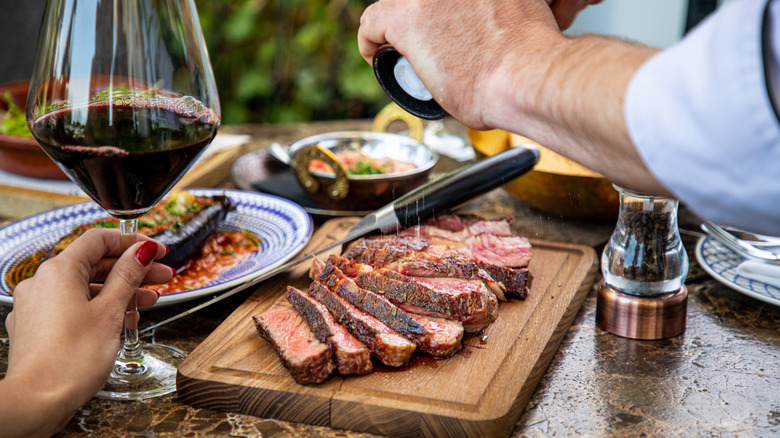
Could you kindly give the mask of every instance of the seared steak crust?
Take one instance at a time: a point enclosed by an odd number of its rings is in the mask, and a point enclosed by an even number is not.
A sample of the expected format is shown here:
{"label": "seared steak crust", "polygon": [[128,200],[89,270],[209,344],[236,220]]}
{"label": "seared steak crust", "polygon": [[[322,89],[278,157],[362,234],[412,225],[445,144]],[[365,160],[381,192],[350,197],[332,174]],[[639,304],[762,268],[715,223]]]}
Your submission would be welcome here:
{"label": "seared steak crust", "polygon": [[526,298],[531,286],[533,277],[528,268],[512,268],[481,264],[480,265],[491,277],[505,286],[506,292],[515,298],[523,300]]}
{"label": "seared steak crust", "polygon": [[370,351],[367,346],[355,338],[342,326],[337,323],[331,314],[323,304],[317,301],[307,293],[288,285],[286,298],[301,315],[320,341],[326,343],[333,353],[335,358],[337,372],[342,375],[355,374],[361,375],[371,373],[373,369]]}
{"label": "seared steak crust", "polygon": [[486,234],[466,237],[461,241],[452,240],[436,235],[411,236],[408,230],[399,235],[377,236],[358,240],[351,245],[345,253],[344,257],[378,268],[383,267],[411,276],[431,277],[440,276],[482,280],[489,289],[500,299],[504,300],[504,293],[524,299],[530,286],[530,277],[527,268],[530,257],[530,244],[526,238],[515,236],[498,236]]}
{"label": "seared steak crust", "polygon": [[360,239],[352,244],[342,257],[354,260],[358,263],[366,264],[376,268],[384,268],[396,271],[405,275],[425,277],[450,277],[481,280],[499,298],[503,299],[503,287],[473,261],[465,258],[456,251],[445,247],[433,246],[428,240],[408,237],[390,236],[376,236],[378,237]]}
{"label": "seared steak crust", "polygon": [[415,344],[390,329],[372,316],[366,314],[321,283],[315,280],[309,288],[309,294],[327,307],[337,322],[343,326],[354,336],[369,347],[376,358],[386,365],[396,367],[402,366],[409,361],[416,347]]}
{"label": "seared steak crust", "polygon": [[409,312],[430,316],[440,317],[461,322],[466,332],[480,332],[496,319],[498,311],[497,300],[479,283],[466,280],[450,278],[414,278],[386,269],[379,269],[374,271],[358,275],[355,280],[360,287],[383,295]]}
{"label": "seared steak crust", "polygon": [[[360,288],[353,279],[342,277],[332,290],[360,309],[377,319],[394,331],[413,341],[423,353],[435,357],[440,358],[449,356],[461,348],[461,340],[463,333],[463,326],[458,322],[411,315],[379,294]],[[320,281],[326,281],[330,279],[321,277]],[[329,272],[334,272],[338,269],[335,268]]]}
{"label": "seared steak crust", "polygon": [[326,345],[319,341],[301,316],[293,309],[284,307],[269,310],[253,317],[258,333],[271,343],[285,366],[290,372],[296,382],[303,384],[321,383],[331,376],[335,367],[331,351]]}

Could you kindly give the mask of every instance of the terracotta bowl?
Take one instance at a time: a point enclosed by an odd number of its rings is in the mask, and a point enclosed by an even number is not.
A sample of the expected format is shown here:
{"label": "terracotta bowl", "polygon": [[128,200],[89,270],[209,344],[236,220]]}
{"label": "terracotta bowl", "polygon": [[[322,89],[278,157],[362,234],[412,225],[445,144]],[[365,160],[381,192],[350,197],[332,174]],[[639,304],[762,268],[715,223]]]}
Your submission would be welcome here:
{"label": "terracotta bowl", "polygon": [[502,131],[469,131],[470,139],[478,151],[486,155],[493,155],[506,149],[521,144],[534,143],[540,148],[540,161],[534,169],[522,176],[506,184],[505,189],[514,197],[540,210],[574,219],[601,220],[616,220],[619,208],[619,195],[610,182],[601,175],[538,144],[527,138]]}
{"label": "terracotta bowl", "polygon": [[[438,155],[423,144],[409,137],[399,134],[359,131],[345,131],[316,135],[299,140],[291,145],[289,151],[292,166],[300,183],[309,197],[325,208],[336,210],[363,210],[370,211],[381,207],[428,181],[430,171],[438,160]],[[372,158],[388,158],[413,163],[415,168],[409,171],[375,175],[353,175],[341,169],[334,174],[306,170],[311,159],[320,159],[330,164],[326,155],[332,156],[344,149],[359,151]]]}
{"label": "terracotta bowl", "polygon": [[[33,139],[0,134],[0,170],[32,178],[67,180],[68,179],[58,166],[44,152]],[[0,84],[0,108],[4,112],[7,108],[4,97],[6,93],[10,94],[15,104],[24,109],[26,104],[28,85],[28,80]]]}

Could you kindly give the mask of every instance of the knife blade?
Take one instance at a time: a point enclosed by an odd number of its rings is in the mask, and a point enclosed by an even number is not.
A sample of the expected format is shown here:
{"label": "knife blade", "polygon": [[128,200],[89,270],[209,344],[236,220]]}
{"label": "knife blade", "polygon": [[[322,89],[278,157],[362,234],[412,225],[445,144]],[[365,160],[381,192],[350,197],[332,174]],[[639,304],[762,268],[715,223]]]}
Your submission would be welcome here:
{"label": "knife blade", "polygon": [[517,146],[473,164],[457,170],[423,185],[366,216],[352,227],[344,238],[314,252],[301,256],[269,269],[263,273],[210,300],[200,304],[186,311],[140,330],[138,334],[146,334],[161,326],[182,318],[258,284],[267,279],[346,243],[376,231],[387,233],[392,232],[417,224],[425,218],[453,209],[474,198],[506,183],[532,169],[539,159],[539,150],[533,143]]}

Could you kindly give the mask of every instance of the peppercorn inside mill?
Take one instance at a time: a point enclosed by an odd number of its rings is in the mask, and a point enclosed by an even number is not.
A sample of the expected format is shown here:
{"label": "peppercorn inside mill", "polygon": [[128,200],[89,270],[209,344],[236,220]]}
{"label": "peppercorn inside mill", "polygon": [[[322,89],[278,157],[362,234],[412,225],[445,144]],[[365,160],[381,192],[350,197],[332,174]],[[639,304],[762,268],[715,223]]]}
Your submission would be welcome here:
{"label": "peppercorn inside mill", "polygon": [[678,200],[648,195],[616,187],[620,195],[620,212],[615,230],[602,254],[601,269],[604,278],[600,285],[597,303],[597,324],[609,332],[630,338],[641,339],[659,339],[677,335],[684,331],[687,307],[687,293],[684,282],[688,269],[688,258],[680,238],[677,222]]}

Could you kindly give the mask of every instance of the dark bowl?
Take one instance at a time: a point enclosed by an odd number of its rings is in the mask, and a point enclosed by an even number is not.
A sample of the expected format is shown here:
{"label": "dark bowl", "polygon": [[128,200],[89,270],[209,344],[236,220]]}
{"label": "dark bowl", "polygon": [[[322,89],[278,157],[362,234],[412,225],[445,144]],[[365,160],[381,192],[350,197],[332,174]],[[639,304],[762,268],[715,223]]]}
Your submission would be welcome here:
{"label": "dark bowl", "polygon": [[[0,169],[15,174],[35,178],[64,180],[68,179],[62,171],[40,147],[33,139],[0,134]],[[18,107],[25,109],[29,81],[23,80],[0,84],[0,108],[7,111],[7,106],[4,97],[7,92]]]}
{"label": "dark bowl", "polygon": [[[423,144],[409,137],[398,134],[359,131],[342,131],[311,136],[297,141],[291,145],[289,151],[292,166],[305,192],[315,201],[324,208],[335,210],[357,210],[370,211],[381,207],[428,181],[430,171],[438,160],[438,155]],[[416,167],[410,171],[373,175],[353,175],[343,170],[334,174],[308,171],[308,164],[311,158],[323,158],[323,152],[335,154],[342,150],[356,150],[374,159],[387,158],[402,161],[411,162]],[[340,184],[339,195],[333,196],[333,187]],[[346,177],[346,181],[340,181],[339,173]],[[316,182],[314,191],[310,183],[312,179]]]}

